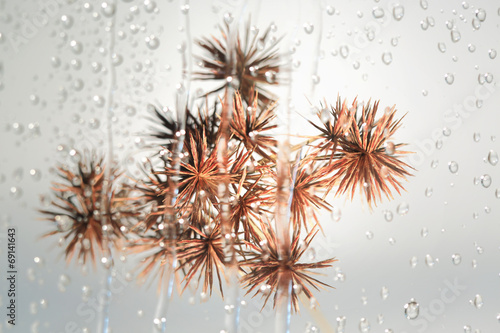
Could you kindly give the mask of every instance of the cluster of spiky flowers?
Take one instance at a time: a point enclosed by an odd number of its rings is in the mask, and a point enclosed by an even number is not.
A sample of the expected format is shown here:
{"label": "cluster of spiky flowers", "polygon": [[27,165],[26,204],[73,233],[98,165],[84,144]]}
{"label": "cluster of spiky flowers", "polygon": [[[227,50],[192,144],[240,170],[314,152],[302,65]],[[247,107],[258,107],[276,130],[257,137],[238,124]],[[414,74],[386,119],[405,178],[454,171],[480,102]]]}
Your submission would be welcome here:
{"label": "cluster of spiky flowers", "polygon": [[[96,258],[105,254],[106,238],[115,248],[128,229],[129,221],[137,215],[137,211],[126,203],[128,195],[126,190],[110,186],[110,193],[109,198],[104,191],[104,169],[103,158],[98,156],[95,152],[84,151],[75,155],[81,158],[74,167],[62,165],[57,168],[60,182],[54,183],[52,188],[55,198],[51,203],[52,209],[48,210],[40,210],[45,219],[55,224],[55,230],[48,232],[43,236],[60,235],[60,245],[65,246],[65,256],[68,262],[74,257],[81,263],[85,264],[89,259],[95,264]],[[120,174],[117,169],[111,169],[111,179],[117,179]],[[109,200],[109,204],[105,204],[104,200]]]}
{"label": "cluster of spiky flowers", "polygon": [[[226,268],[227,236],[234,235],[233,243],[242,283],[249,293],[262,294],[266,301],[274,294],[275,303],[281,279],[294,285],[291,297],[293,308],[298,311],[298,292],[311,299],[312,291],[328,286],[313,276],[316,270],[333,266],[335,258],[313,262],[302,262],[304,255],[321,228],[318,210],[331,210],[332,206],[325,198],[335,189],[335,195],[347,194],[352,198],[358,190],[363,194],[370,208],[384,197],[391,198],[393,189],[399,193],[411,167],[401,161],[403,144],[392,144],[392,137],[401,125],[401,119],[396,119],[394,106],[378,116],[379,103],[359,105],[356,100],[350,105],[338,98],[334,105],[323,104],[318,115],[320,123],[310,122],[317,132],[304,143],[291,148],[300,158],[288,161],[285,174],[277,173],[277,141],[274,135],[277,102],[267,87],[280,83],[280,65],[276,43],[268,28],[262,35],[248,24],[243,35],[236,35],[235,43],[231,46],[229,24],[221,29],[222,38],[206,37],[198,41],[204,53],[199,58],[201,69],[193,75],[197,80],[210,80],[221,84],[206,93],[197,109],[180,110],[182,121],[161,109],[155,109],[149,119],[155,124],[148,135],[157,151],[143,167],[143,177],[125,187],[128,192],[126,200],[130,212],[136,212],[134,225],[130,228],[129,246],[131,253],[141,253],[143,257],[139,275],[141,280],[163,275],[172,253],[176,253],[176,270],[182,277],[183,288],[200,284],[203,292],[212,294],[215,285],[223,296],[223,282]],[[94,227],[76,231],[80,219],[86,218],[91,226],[98,225],[94,207],[100,195],[101,171],[88,174],[80,171],[82,180],[78,186],[57,187],[62,194],[54,205],[66,211],[72,222],[69,233],[76,238],[67,249],[67,254],[72,254],[79,239],[89,239],[91,244],[102,244]],[[289,248],[282,252],[283,242],[277,235],[275,216],[278,204],[278,184],[282,183],[290,184],[291,196],[288,201],[290,236]],[[55,223],[62,214],[45,211]],[[79,192],[90,186],[91,199]],[[70,183],[74,174],[61,171]],[[227,93],[229,84],[237,91],[233,95]],[[223,112],[225,105],[232,105],[232,112]],[[85,256],[86,247],[82,246],[81,255]],[[119,234],[120,230],[118,225],[112,229]],[[222,127],[227,123],[227,133]]]}

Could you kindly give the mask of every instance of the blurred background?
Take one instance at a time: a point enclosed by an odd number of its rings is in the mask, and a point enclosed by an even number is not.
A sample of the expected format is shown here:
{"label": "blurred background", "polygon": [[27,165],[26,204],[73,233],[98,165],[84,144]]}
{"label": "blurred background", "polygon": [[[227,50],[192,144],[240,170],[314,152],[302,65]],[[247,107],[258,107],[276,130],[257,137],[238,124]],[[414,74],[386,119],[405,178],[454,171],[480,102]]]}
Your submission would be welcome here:
{"label": "blurred background", "polygon": [[[97,148],[106,151],[107,104],[111,65],[116,75],[111,124],[114,156],[129,176],[138,176],[138,164],[146,154],[141,134],[148,131],[148,104],[175,108],[176,87],[182,80],[184,58],[202,51],[192,43],[198,37],[219,34],[218,25],[231,20],[248,21],[263,31],[272,24],[271,32],[287,48],[293,48],[292,77],[292,135],[308,133],[304,119],[312,119],[321,100],[334,103],[338,95],[351,101],[379,100],[383,108],[395,105],[404,122],[393,141],[406,143],[413,154],[405,160],[416,169],[406,184],[407,191],[370,209],[360,198],[330,197],[335,212],[321,214],[324,235],[318,235],[307,257],[316,260],[334,257],[340,260],[320,278],[335,288],[315,293],[317,304],[302,304],[300,313],[293,316],[291,332],[464,332],[487,333],[500,331],[500,175],[497,155],[500,150],[500,90],[498,86],[500,41],[500,3],[493,1],[348,1],[237,1],[225,0],[191,1],[141,0],[91,1],[59,0],[0,1],[0,235],[2,266],[0,332],[97,332],[95,301],[100,297],[104,273],[102,267],[83,269],[73,262],[66,264],[56,238],[39,238],[53,226],[41,219],[37,210],[49,204],[51,182],[56,181],[55,165],[70,161],[71,149]],[[116,287],[110,306],[111,332],[151,332],[157,298],[156,284],[139,286],[135,281],[137,259],[116,254]],[[208,300],[197,291],[188,289],[182,296],[175,290],[167,318],[169,332],[220,332],[224,327],[224,303],[216,292]],[[17,227],[18,307],[16,327],[7,326],[4,314],[8,302],[5,273],[7,227]],[[274,311],[259,299],[245,296],[242,303],[240,332],[274,332]],[[109,50],[109,21],[115,15],[115,48]],[[192,83],[191,91],[201,93],[200,83]]]}

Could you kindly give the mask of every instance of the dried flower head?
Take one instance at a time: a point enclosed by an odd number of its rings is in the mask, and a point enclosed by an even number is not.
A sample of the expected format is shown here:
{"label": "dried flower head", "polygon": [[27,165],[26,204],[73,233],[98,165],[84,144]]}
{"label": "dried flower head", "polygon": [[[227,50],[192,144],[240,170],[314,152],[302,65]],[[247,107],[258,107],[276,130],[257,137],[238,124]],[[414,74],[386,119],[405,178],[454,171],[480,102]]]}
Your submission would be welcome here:
{"label": "dried flower head", "polygon": [[329,183],[328,174],[329,176],[329,167],[320,165],[313,159],[309,158],[296,163],[292,172],[291,179],[293,185],[292,198],[290,209],[292,222],[295,228],[299,229],[303,226],[308,230],[310,222],[320,227],[316,211],[319,209],[331,210],[331,205],[327,203],[324,199],[319,196],[320,193],[324,192],[326,187]]}
{"label": "dried flower head", "polygon": [[183,156],[184,156],[180,163],[180,170],[178,171],[167,165],[164,172],[158,172],[169,177],[178,175],[179,179],[178,185],[179,189],[176,205],[181,207],[185,207],[192,202],[199,202],[208,199],[213,202],[217,202],[216,198],[218,194],[218,186],[223,180],[225,176],[219,173],[219,165],[217,151],[217,145],[213,150],[209,149],[206,136],[204,131],[200,132],[194,132],[189,134],[185,141]]}
{"label": "dried flower head", "polygon": [[[64,165],[58,168],[61,183],[54,183],[53,190],[55,197],[51,204],[54,207],[50,210],[39,210],[46,217],[43,219],[54,223],[56,230],[47,233],[43,236],[60,235],[66,243],[65,255],[68,262],[75,256],[85,264],[89,258],[95,263],[96,257],[105,253],[105,231],[109,240],[114,246],[124,235],[122,231],[126,229],[125,221],[129,218],[134,217],[137,213],[129,209],[125,202],[127,195],[124,190],[118,192],[111,188],[109,211],[103,211],[101,205],[104,195],[104,166],[102,162],[102,158],[98,158],[96,154],[86,152],[81,158],[74,170],[69,170]],[[120,173],[114,168],[111,172],[111,178],[116,179]],[[107,230],[103,231],[104,226]]]}
{"label": "dried flower head", "polygon": [[263,107],[258,105],[258,94],[251,89],[250,92],[251,96],[247,96],[249,103],[242,100],[242,95],[236,91],[234,102],[234,110],[231,125],[232,137],[238,141],[238,146],[243,146],[246,150],[254,152],[264,158],[271,159],[271,155],[275,155],[275,150],[277,143],[276,139],[272,137],[268,131],[278,127],[273,122],[276,116],[274,103]]}
{"label": "dried flower head", "polygon": [[241,278],[245,288],[248,288],[247,295],[255,290],[254,296],[260,293],[265,299],[264,307],[271,295],[274,295],[274,304],[276,306],[278,286],[281,278],[289,278],[293,285],[291,301],[294,310],[298,311],[299,307],[298,300],[298,292],[303,292],[309,299],[313,296],[310,288],[317,289],[330,286],[311,276],[315,274],[312,270],[330,267],[337,260],[333,258],[312,263],[298,263],[310,245],[318,230],[313,228],[307,235],[301,246],[301,242],[299,232],[295,228],[293,234],[292,241],[287,258],[280,258],[278,252],[278,239],[271,226],[263,225],[264,238],[251,243],[246,242],[251,251],[240,264],[248,273]]}
{"label": "dried flower head", "polygon": [[313,138],[319,141],[316,145],[316,153],[326,154],[330,161],[334,157],[339,141],[343,139],[348,133],[357,108],[357,103],[355,99],[350,109],[347,106],[347,102],[342,100],[338,96],[336,106],[331,106],[329,111],[326,101],[321,107],[317,115],[320,120],[322,125],[317,125],[313,122],[309,121],[320,133]]}
{"label": "dried flower head", "polygon": [[[225,23],[220,29],[222,37],[219,39],[215,37],[204,37],[197,41],[198,45],[205,50],[205,55],[196,57],[202,69],[194,74],[194,78],[200,80],[212,80],[221,82],[219,86],[204,95],[208,95],[221,92],[226,86],[228,77],[234,78],[232,82],[238,83],[235,89],[239,91],[244,99],[248,102],[253,97],[251,92],[255,89],[259,91],[259,101],[266,104],[275,99],[275,96],[265,89],[265,85],[275,85],[279,83],[277,77],[280,70],[279,61],[279,55],[276,46],[279,41],[270,37],[271,25],[263,33],[259,33],[257,29],[247,24],[243,36],[238,34],[235,49],[228,49],[228,40],[231,33],[229,24]],[[234,52],[234,64],[230,62],[232,52]]]}
{"label": "dried flower head", "polygon": [[412,169],[409,165],[399,159],[403,155],[409,153],[400,149],[404,144],[392,144],[391,138],[401,124],[401,119],[395,120],[395,108],[387,109],[380,118],[376,120],[379,102],[375,102],[373,106],[369,103],[363,106],[361,113],[352,118],[347,135],[338,140],[340,148],[337,152],[331,152],[335,155],[335,159],[329,166],[333,174],[329,187],[338,185],[337,194],[349,193],[352,199],[357,188],[365,194],[367,202],[370,206],[380,200],[383,194],[388,198],[392,198],[391,189],[397,190],[398,194],[403,187],[401,181],[411,174],[406,169]]}
{"label": "dried flower head", "polygon": [[184,291],[194,278],[198,277],[198,283],[203,279],[203,284],[202,291],[205,292],[209,291],[211,296],[214,280],[214,276],[216,275],[221,293],[223,297],[223,293],[221,274],[224,274],[224,258],[223,245],[220,227],[220,223],[213,226],[208,225],[199,229],[191,225],[186,234],[191,234],[187,239],[183,239],[178,242],[177,253],[177,257],[179,261],[179,269],[185,271],[184,281]]}
{"label": "dried flower head", "polygon": [[[209,108],[208,99],[205,99],[205,104],[199,105],[196,111],[191,111],[188,107],[182,112],[184,119],[184,130],[188,135],[192,133],[200,133],[204,130],[209,148],[213,148],[217,142],[219,137],[219,125],[220,121],[218,113],[216,111],[219,104],[219,100],[215,100],[213,106]],[[174,114],[173,110],[166,108],[161,108],[150,104],[150,115],[148,119],[151,123],[150,132],[144,136],[155,139],[154,146],[161,145],[171,150],[171,144],[178,138],[182,127]]]}

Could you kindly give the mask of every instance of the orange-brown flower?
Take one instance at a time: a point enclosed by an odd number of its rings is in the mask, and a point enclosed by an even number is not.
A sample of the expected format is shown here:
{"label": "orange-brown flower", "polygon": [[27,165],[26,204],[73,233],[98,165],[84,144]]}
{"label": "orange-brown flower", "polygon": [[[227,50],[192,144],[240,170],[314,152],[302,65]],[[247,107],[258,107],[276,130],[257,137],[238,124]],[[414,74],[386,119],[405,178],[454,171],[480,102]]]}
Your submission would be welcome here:
{"label": "orange-brown flower", "polygon": [[[126,230],[126,220],[138,214],[125,204],[127,193],[111,188],[109,211],[103,212],[101,207],[103,197],[108,194],[103,193],[104,171],[105,167],[102,162],[102,158],[98,158],[96,154],[89,154],[85,152],[75,170],[68,170],[65,166],[58,167],[59,175],[62,181],[61,183],[54,183],[53,190],[56,198],[52,201],[53,210],[39,210],[46,217],[43,219],[54,223],[56,230],[47,233],[43,236],[60,235],[67,244],[65,250],[65,255],[68,262],[75,256],[85,264],[89,258],[95,263],[96,256],[104,255],[106,246],[104,232],[108,233],[108,238],[112,245],[116,245],[118,239],[124,237],[123,230]],[[119,175],[117,170],[113,168],[111,178],[116,179]],[[102,231],[105,224],[109,230]]]}
{"label": "orange-brown flower", "polygon": [[[208,95],[221,92],[226,86],[228,77],[232,77],[237,84],[236,88],[247,102],[253,97],[251,93],[254,89],[259,91],[259,101],[266,104],[275,99],[274,95],[265,89],[265,85],[275,85],[279,83],[277,76],[280,70],[278,50],[276,46],[279,41],[270,37],[271,26],[261,34],[254,28],[250,28],[250,24],[247,24],[243,37],[238,34],[235,49],[228,49],[228,38],[231,34],[229,24],[225,23],[224,27],[220,27],[221,38],[212,37],[203,37],[197,41],[198,45],[205,50],[206,55],[196,57],[202,69],[194,74],[194,78],[200,80],[212,80],[221,82],[217,87],[205,94]],[[230,52],[234,52],[235,56],[234,64],[230,62]]]}
{"label": "orange-brown flower", "polygon": [[267,225],[263,225],[264,239],[253,243],[246,242],[252,251],[246,255],[246,259],[239,264],[248,272],[241,278],[245,288],[248,288],[247,295],[255,290],[254,296],[261,293],[265,299],[264,307],[270,297],[274,293],[274,304],[276,306],[278,286],[282,277],[289,278],[293,284],[291,301],[294,311],[299,310],[298,299],[298,294],[301,290],[309,299],[313,296],[310,288],[318,289],[324,287],[331,287],[310,275],[316,274],[310,270],[321,269],[329,267],[337,260],[333,258],[312,263],[298,263],[302,257],[318,231],[314,228],[309,232],[301,245],[300,235],[298,229],[294,229],[291,245],[286,258],[280,258],[278,252],[278,240],[276,235],[271,227]]}
{"label": "orange-brown flower", "polygon": [[264,158],[271,159],[271,155],[275,155],[275,150],[277,141],[267,132],[277,127],[273,122],[276,116],[275,111],[275,104],[263,106],[258,106],[258,93],[254,93],[253,88],[249,92],[250,96],[245,97],[249,99],[249,103],[243,102],[241,93],[237,92],[234,101],[234,108],[231,126],[232,136],[244,147],[249,151],[253,151]]}
{"label": "orange-brown flower", "polygon": [[353,102],[351,108],[348,108],[346,100],[342,101],[338,96],[336,106],[331,106],[329,111],[327,104],[321,106],[321,110],[317,114],[317,115],[323,125],[316,125],[313,121],[308,121],[321,133],[313,138],[320,141],[316,146],[316,154],[326,154],[326,157],[331,161],[337,149],[339,141],[343,139],[349,132],[351,125],[353,119],[357,108],[357,103],[355,99]]}
{"label": "orange-brown flower", "polygon": [[164,171],[158,172],[169,177],[178,175],[179,179],[178,185],[179,191],[175,205],[184,208],[192,202],[200,202],[206,200],[217,203],[218,187],[223,180],[225,176],[219,173],[219,165],[217,153],[217,147],[211,150],[208,148],[206,135],[204,131],[191,133],[186,140],[183,159],[181,159],[180,168],[178,172],[173,168],[166,166]]}
{"label": "orange-brown flower", "polygon": [[326,191],[324,190],[329,183],[328,175],[329,173],[329,167],[321,166],[313,159],[306,159],[301,161],[295,166],[291,176],[293,185],[292,195],[292,199],[290,207],[292,222],[295,228],[300,229],[302,225],[308,230],[309,216],[312,216],[313,222],[319,226],[316,210],[321,209],[331,210],[331,205],[318,195]]}
{"label": "orange-brown flower", "polygon": [[393,144],[391,138],[401,124],[401,119],[395,120],[395,108],[389,109],[377,120],[376,116],[379,103],[375,102],[373,106],[369,103],[362,107],[362,112],[351,119],[348,135],[344,136],[339,142],[340,149],[335,156],[336,160],[330,164],[330,168],[333,173],[329,188],[338,185],[337,194],[349,193],[352,199],[357,188],[364,193],[368,204],[376,204],[383,194],[388,198],[392,198],[391,189],[397,190],[398,194],[403,187],[401,181],[411,174],[406,169],[412,169],[409,165],[399,159],[403,155],[409,153],[400,149],[404,144]]}
{"label": "orange-brown flower", "polygon": [[199,229],[192,226],[185,232],[190,235],[188,239],[183,239],[178,242],[177,253],[177,257],[179,261],[179,269],[185,271],[184,281],[184,291],[194,278],[198,277],[197,282],[203,281],[202,291],[205,292],[209,291],[211,296],[215,275],[217,278],[220,291],[223,297],[222,281],[221,274],[224,274],[224,255],[222,238],[220,228],[220,224],[216,224],[212,226],[208,225],[204,228]]}

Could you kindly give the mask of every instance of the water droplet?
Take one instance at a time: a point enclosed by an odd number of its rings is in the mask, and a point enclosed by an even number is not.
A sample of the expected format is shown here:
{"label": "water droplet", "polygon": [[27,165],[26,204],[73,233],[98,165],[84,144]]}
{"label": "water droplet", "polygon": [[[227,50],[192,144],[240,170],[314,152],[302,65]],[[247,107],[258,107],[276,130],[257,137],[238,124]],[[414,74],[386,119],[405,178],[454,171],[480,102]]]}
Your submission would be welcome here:
{"label": "water droplet", "polygon": [[409,211],[409,204],[405,202],[401,202],[397,207],[397,213],[402,216],[407,214]]}
{"label": "water droplet", "polygon": [[462,259],[460,254],[456,253],[452,255],[452,261],[454,265],[459,265],[461,263]]}
{"label": "water droplet", "polygon": [[420,5],[422,9],[426,10],[428,8],[428,4],[427,0],[420,0]]}
{"label": "water droplet", "polygon": [[459,31],[455,29],[452,29],[450,35],[451,33],[451,40],[455,43],[459,41],[460,41],[461,37],[461,35]]}
{"label": "water droplet", "polygon": [[396,4],[393,9],[393,17],[398,21],[400,21],[404,16],[404,7],[400,4]]}
{"label": "water droplet", "polygon": [[314,25],[312,23],[308,22],[306,23],[304,23],[303,27],[305,32],[308,34],[311,34],[314,30]]}
{"label": "water droplet", "polygon": [[475,17],[472,21],[472,25],[475,30],[479,30],[481,27],[481,21],[476,18]]}
{"label": "water droplet", "polygon": [[234,19],[233,15],[231,14],[233,13],[228,12],[224,14],[224,21],[228,24],[232,23],[232,22]]}
{"label": "water droplet", "polygon": [[260,292],[265,296],[269,295],[271,291],[271,285],[267,284],[260,286]]}
{"label": "water droplet", "polygon": [[55,56],[54,56],[52,57],[51,58],[51,63],[54,68],[58,68],[61,64],[61,61],[59,57]]}
{"label": "water droplet", "polygon": [[372,231],[367,231],[365,234],[368,240],[369,240],[373,239],[373,235],[374,236]]}
{"label": "water droplet", "polygon": [[360,332],[365,333],[370,331],[370,325],[369,321],[365,318],[361,318],[360,320],[359,327]]}
{"label": "water droplet", "polygon": [[452,73],[449,73],[445,74],[445,79],[446,83],[450,85],[454,83],[454,79],[455,79],[453,74]]}
{"label": "water droplet", "polygon": [[342,214],[340,208],[336,206],[335,205],[332,209],[331,214],[332,219],[336,222],[338,222],[341,218]]}
{"label": "water droplet", "polygon": [[484,22],[486,18],[486,11],[484,9],[480,8],[475,11],[475,15],[478,20],[482,22]]}
{"label": "water droplet", "polygon": [[10,188],[10,193],[11,197],[15,199],[19,199],[23,194],[23,192],[22,188],[15,186],[14,186]]}
{"label": "water droplet", "polygon": [[425,228],[422,228],[421,232],[421,236],[424,238],[427,237],[429,232],[427,228],[423,227]]}
{"label": "water droplet", "polygon": [[449,169],[451,173],[456,174],[458,172],[459,168],[459,167],[458,163],[454,161],[450,161],[448,164]]}
{"label": "water droplet", "polygon": [[99,95],[96,95],[93,97],[94,105],[98,107],[103,107],[105,103],[105,101],[103,97]]}
{"label": "water droplet", "polygon": [[326,7],[326,11],[328,15],[333,15],[335,12],[335,8],[333,6],[329,5],[327,6]]}
{"label": "water droplet", "polygon": [[409,303],[405,304],[404,309],[405,314],[406,318],[412,320],[417,318],[419,314],[419,304],[413,299],[411,299]]}
{"label": "water droplet", "polygon": [[383,8],[379,7],[374,7],[372,11],[373,17],[377,19],[383,18],[385,13]]}
{"label": "water droplet", "polygon": [[491,176],[487,175],[489,174],[484,174],[480,179],[483,187],[487,188],[491,185],[492,181]]}
{"label": "water droplet", "polygon": [[495,195],[497,199],[500,199],[500,188],[497,188],[495,192]]}
{"label": "water droplet", "polygon": [[157,37],[153,35],[151,35],[145,38],[145,40],[146,44],[149,49],[153,50],[158,48],[160,43]]}
{"label": "water droplet", "polygon": [[468,325],[465,325],[464,328],[464,333],[470,333],[472,332],[472,328]]}
{"label": "water droplet", "polygon": [[393,215],[392,211],[388,210],[385,210],[384,213],[384,217],[387,222],[391,222],[393,219]]}
{"label": "water droplet", "polygon": [[381,292],[380,292],[382,300],[386,300],[388,298],[389,294],[389,289],[385,286],[384,285],[381,289]]}
{"label": "water droplet", "polygon": [[427,254],[425,257],[425,261],[427,266],[432,268],[435,264],[435,260],[434,259],[431,255]]}
{"label": "water droplet", "polygon": [[497,54],[497,51],[494,49],[490,49],[488,52],[490,59],[495,59]]}
{"label": "water droplet", "polygon": [[386,141],[384,145],[385,149],[385,151],[388,155],[392,155],[396,152],[395,151],[396,148],[394,143],[390,141]]}
{"label": "water droplet", "polygon": [[490,150],[490,152],[488,154],[488,161],[492,166],[497,165],[498,161],[498,153],[496,151],[492,150]]}
{"label": "water droplet", "polygon": [[320,77],[317,75],[312,75],[312,80],[313,84],[317,85],[320,81]]}
{"label": "water droplet", "polygon": [[272,71],[266,71],[265,75],[267,83],[274,84],[276,82],[276,78],[277,76],[276,72],[271,70]]}
{"label": "water droplet", "polygon": [[41,172],[37,169],[30,169],[29,173],[30,175],[31,176],[32,176],[35,181],[37,181],[41,179]]}
{"label": "water droplet", "polygon": [[422,29],[423,31],[424,29],[424,31],[428,29],[429,25],[427,20],[422,20],[420,21],[420,25]]}
{"label": "water droplet", "polygon": [[393,59],[392,58],[392,53],[390,52],[384,52],[382,55],[382,61],[387,65],[391,64]]}
{"label": "water droplet", "polygon": [[72,40],[69,45],[73,53],[77,54],[81,54],[83,50],[83,48],[82,43],[74,40]]}
{"label": "water droplet", "polygon": [[473,302],[474,306],[478,309],[480,309],[482,308],[484,303],[483,302],[482,296],[478,294],[477,294],[474,299]]}
{"label": "water droplet", "polygon": [[91,118],[88,123],[90,128],[93,129],[98,129],[100,126],[100,122],[99,120],[95,118]]}
{"label": "water droplet", "polygon": [[481,138],[481,137],[480,133],[476,132],[473,134],[473,139],[475,142],[479,142]]}
{"label": "water droplet", "polygon": [[440,52],[445,53],[446,51],[446,47],[445,43],[441,42],[439,43],[438,44],[438,48]]}
{"label": "water droplet", "polygon": [[469,52],[473,53],[473,51],[474,53],[476,49],[475,45],[471,44],[468,44],[468,48]]}
{"label": "water droplet", "polygon": [[106,17],[111,17],[115,14],[116,10],[116,6],[114,2],[115,1],[110,1],[106,2],[103,2],[101,5],[101,10],[102,14]]}
{"label": "water droplet", "polygon": [[66,15],[62,15],[61,17],[61,21],[64,28],[69,29],[73,26],[73,20],[72,16]]}
{"label": "water droplet", "polygon": [[415,256],[413,256],[410,260],[410,264],[411,268],[415,268],[417,266],[418,262],[418,258]]}
{"label": "water droplet", "polygon": [[431,187],[427,187],[425,191],[425,196],[427,197],[431,197],[433,193],[433,188]]}
{"label": "water droplet", "polygon": [[143,6],[145,11],[148,13],[153,13],[155,11],[156,7],[156,3],[154,1],[150,0],[144,0]]}
{"label": "water droplet", "polygon": [[344,58],[344,59],[348,57],[349,53],[349,47],[346,45],[344,45],[339,48],[339,52],[342,58]]}

